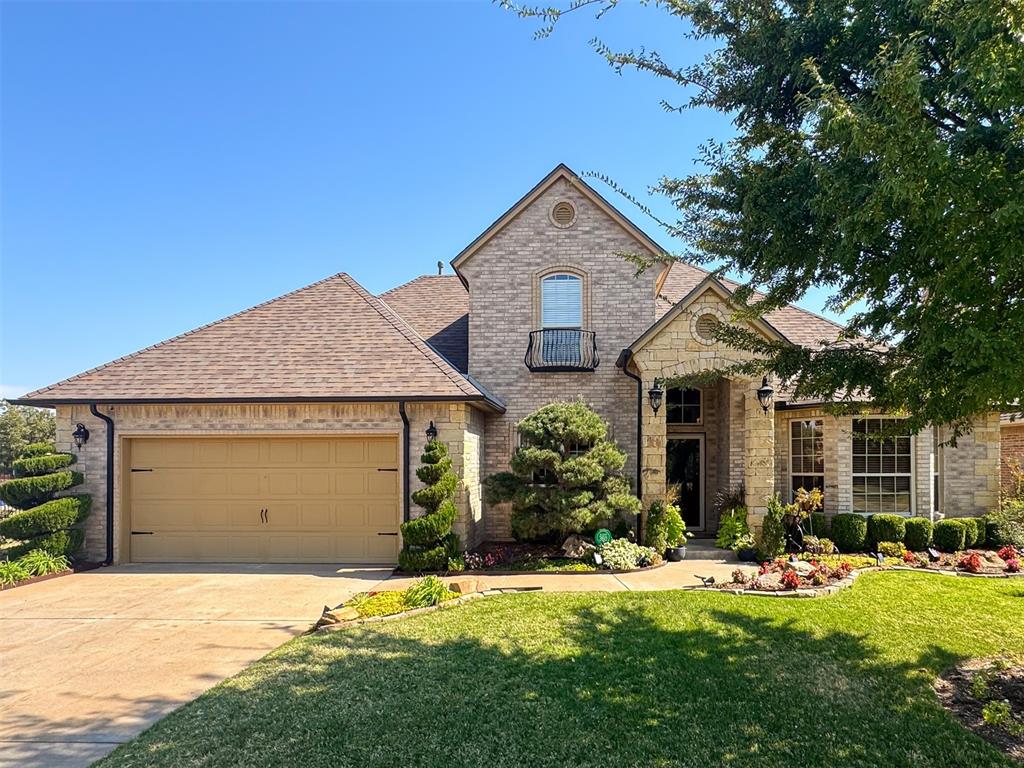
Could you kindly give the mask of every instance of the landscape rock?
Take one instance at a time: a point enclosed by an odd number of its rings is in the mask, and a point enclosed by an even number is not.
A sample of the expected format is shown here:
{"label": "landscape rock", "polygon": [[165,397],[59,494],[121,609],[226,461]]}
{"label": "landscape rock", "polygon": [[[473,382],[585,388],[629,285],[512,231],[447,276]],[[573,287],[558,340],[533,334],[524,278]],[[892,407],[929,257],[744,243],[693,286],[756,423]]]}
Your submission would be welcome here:
{"label": "landscape rock", "polygon": [[479,591],[479,583],[477,579],[470,577],[461,577],[448,582],[449,589],[462,595],[472,594]]}
{"label": "landscape rock", "polygon": [[572,534],[563,542],[562,549],[563,554],[568,558],[581,559],[585,558],[588,554],[597,548],[593,544],[577,534]]}
{"label": "landscape rock", "polygon": [[326,618],[335,622],[339,622],[350,621],[359,618],[359,613],[355,608],[349,607],[341,607],[325,613],[323,618]]}

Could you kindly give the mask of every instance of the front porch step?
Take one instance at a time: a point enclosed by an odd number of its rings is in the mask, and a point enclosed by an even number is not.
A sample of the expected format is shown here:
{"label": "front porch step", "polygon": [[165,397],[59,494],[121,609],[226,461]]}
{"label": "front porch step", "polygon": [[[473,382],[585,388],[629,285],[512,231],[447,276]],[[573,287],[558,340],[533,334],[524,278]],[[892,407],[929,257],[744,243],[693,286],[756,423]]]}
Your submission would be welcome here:
{"label": "front porch step", "polygon": [[733,552],[715,547],[712,539],[690,539],[686,545],[686,560],[704,560],[738,562],[738,559]]}

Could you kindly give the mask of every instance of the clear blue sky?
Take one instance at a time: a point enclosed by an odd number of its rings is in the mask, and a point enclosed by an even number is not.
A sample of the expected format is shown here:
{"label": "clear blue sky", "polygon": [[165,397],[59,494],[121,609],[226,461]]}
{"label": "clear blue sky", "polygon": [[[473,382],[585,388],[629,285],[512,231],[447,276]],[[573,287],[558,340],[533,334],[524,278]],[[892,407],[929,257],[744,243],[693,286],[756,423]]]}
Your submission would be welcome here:
{"label": "clear blue sky", "polygon": [[[557,163],[604,172],[640,196],[662,175],[690,172],[700,142],[731,135],[729,120],[710,112],[665,113],[659,100],[682,101],[678,87],[635,72],[617,76],[586,44],[595,35],[618,47],[646,44],[682,66],[708,50],[682,38],[682,25],[657,9],[625,5],[597,22],[590,11],[566,17],[551,39],[533,40],[536,26],[487,3],[4,3],[0,7],[2,183],[0,394],[14,397],[342,270],[376,293],[434,269],[438,259],[447,262]],[[679,251],[650,220],[613,197],[613,201],[670,250]],[[810,295],[805,306],[820,310],[822,295]],[[651,200],[654,209],[669,214],[664,201]]]}

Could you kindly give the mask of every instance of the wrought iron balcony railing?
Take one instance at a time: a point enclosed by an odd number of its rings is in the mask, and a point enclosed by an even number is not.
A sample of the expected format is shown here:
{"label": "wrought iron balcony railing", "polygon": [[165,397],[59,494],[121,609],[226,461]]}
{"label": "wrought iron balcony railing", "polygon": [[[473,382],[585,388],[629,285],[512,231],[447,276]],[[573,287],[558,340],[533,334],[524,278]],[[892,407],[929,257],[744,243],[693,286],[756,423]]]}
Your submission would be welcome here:
{"label": "wrought iron balcony railing", "polygon": [[595,332],[576,329],[558,328],[547,328],[530,332],[528,345],[524,359],[526,366],[532,371],[556,372],[579,371],[592,371],[599,366],[599,358]]}

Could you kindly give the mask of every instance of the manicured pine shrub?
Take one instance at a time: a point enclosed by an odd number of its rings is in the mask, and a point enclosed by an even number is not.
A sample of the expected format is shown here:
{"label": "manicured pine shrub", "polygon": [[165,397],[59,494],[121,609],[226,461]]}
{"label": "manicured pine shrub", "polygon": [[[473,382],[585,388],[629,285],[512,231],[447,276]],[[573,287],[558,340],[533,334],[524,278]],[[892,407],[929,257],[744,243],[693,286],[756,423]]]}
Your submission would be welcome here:
{"label": "manicured pine shrub", "polygon": [[76,526],[88,515],[91,505],[90,496],[82,495],[54,498],[55,494],[80,484],[84,480],[81,474],[64,468],[75,462],[73,456],[53,452],[53,445],[48,443],[30,444],[14,463],[16,478],[0,484],[0,498],[7,504],[22,511],[13,513],[0,522],[0,537],[15,541],[0,549],[0,557],[15,558],[37,549],[55,556],[72,557],[84,542],[84,532]]}
{"label": "manicured pine shrub", "polygon": [[876,546],[880,542],[903,542],[906,530],[904,517],[891,514],[873,514],[868,519],[868,538],[872,546]]}
{"label": "manicured pine shrub", "polygon": [[459,539],[451,530],[457,513],[454,501],[459,479],[452,469],[452,464],[446,444],[432,439],[426,446],[421,458],[422,466],[417,469],[417,476],[426,486],[412,494],[412,501],[425,510],[423,515],[400,526],[403,539],[403,549],[399,554],[399,568],[405,571],[444,571],[449,569],[449,561],[459,556]]}
{"label": "manicured pine shrub", "polygon": [[865,551],[867,543],[868,522],[862,515],[851,513],[842,513],[833,517],[831,530],[832,534],[831,538],[842,553],[853,553]]}
{"label": "manicured pine shrub", "polygon": [[903,540],[906,547],[911,550],[919,552],[926,549],[931,545],[932,539],[933,524],[929,519],[920,517],[906,519],[905,524],[906,532]]}
{"label": "manicured pine shrub", "polygon": [[951,553],[965,549],[966,529],[962,519],[945,519],[937,522],[933,529],[933,542],[936,548],[944,552]]}
{"label": "manicured pine shrub", "polygon": [[572,402],[556,402],[545,405],[522,420],[516,427],[522,443],[513,453],[509,471],[492,474],[485,480],[486,501],[491,504],[512,502],[511,526],[513,535],[520,540],[560,540],[569,534],[589,532],[604,527],[615,528],[617,521],[631,522],[641,509],[640,501],[632,494],[629,481],[622,473],[627,455],[607,438],[608,426],[596,412],[580,400]]}

